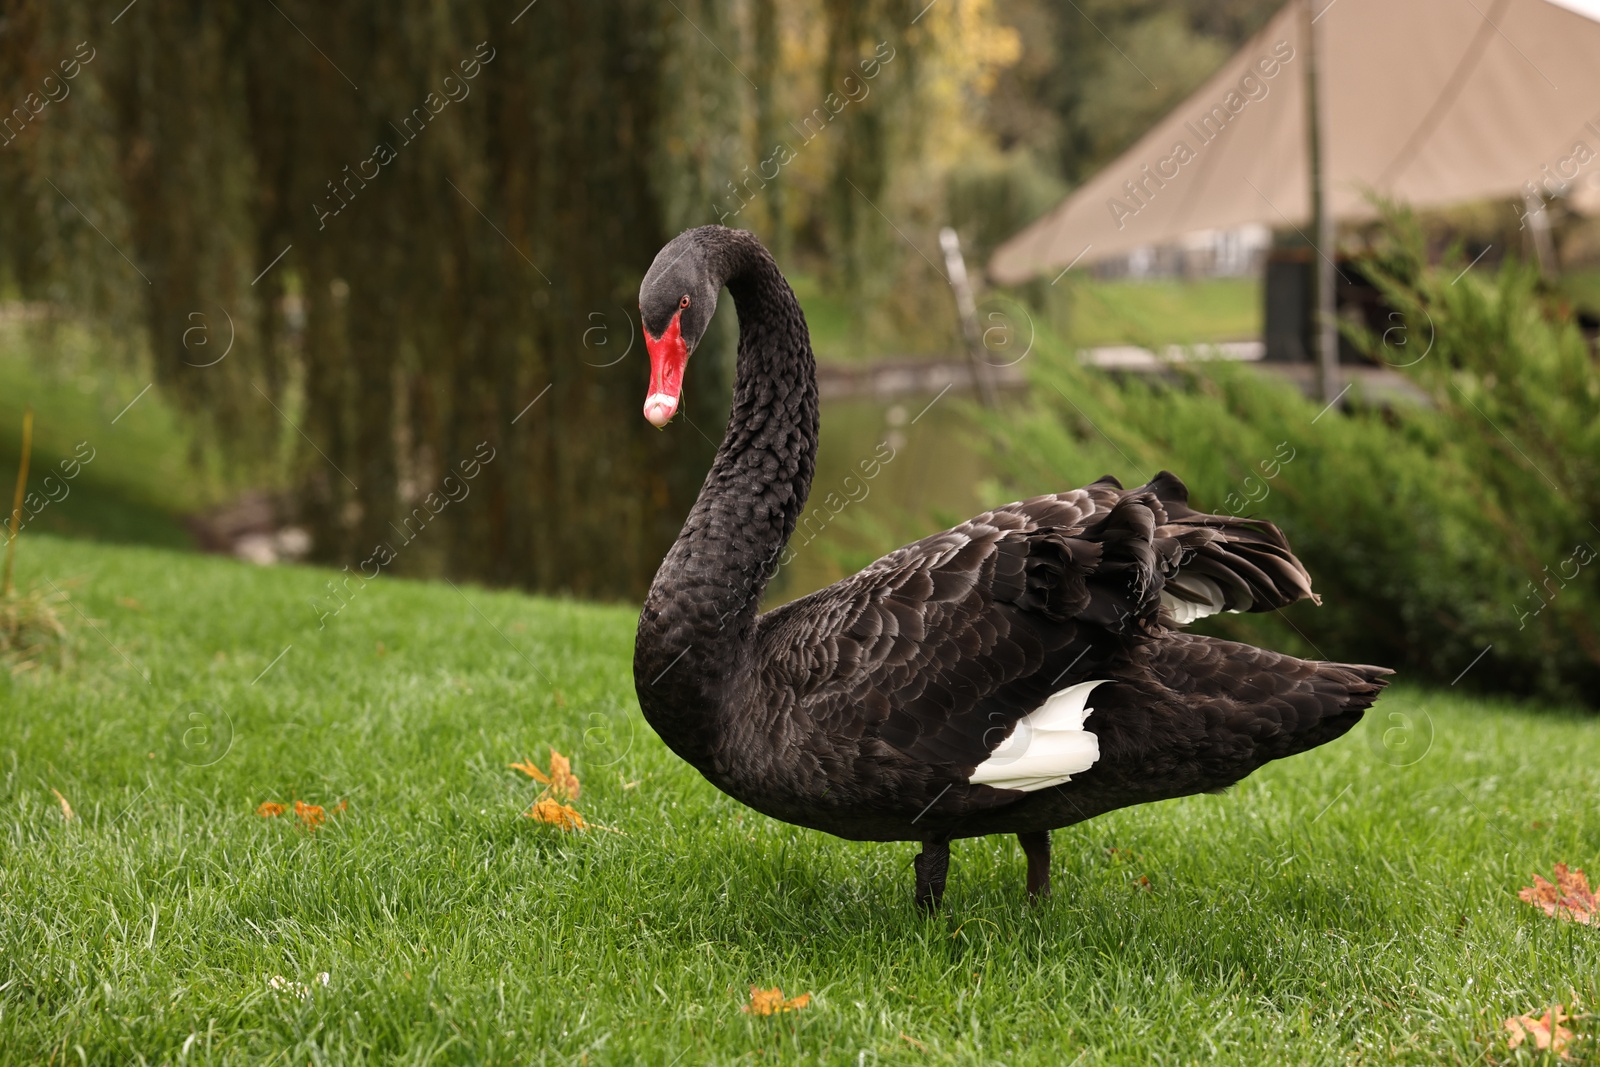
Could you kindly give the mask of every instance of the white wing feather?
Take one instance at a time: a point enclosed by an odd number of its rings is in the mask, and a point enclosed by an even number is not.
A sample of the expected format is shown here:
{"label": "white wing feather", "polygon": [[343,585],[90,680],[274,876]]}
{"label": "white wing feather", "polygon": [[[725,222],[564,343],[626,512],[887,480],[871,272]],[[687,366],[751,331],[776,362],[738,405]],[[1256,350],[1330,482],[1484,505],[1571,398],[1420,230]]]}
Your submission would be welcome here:
{"label": "white wing feather", "polygon": [[[1238,611],[1248,609],[1249,603],[1234,609],[1226,609],[1224,593],[1218,583],[1207,577],[1199,575],[1186,575],[1181,572],[1168,581],[1160,596],[1162,605],[1171,617],[1174,625],[1183,626],[1205,617],[1227,610]],[[1167,590],[1173,588],[1186,595],[1180,597]]]}
{"label": "white wing feather", "polygon": [[1086,704],[1090,693],[1107,680],[1094,680],[1073,685],[1052,695],[1037,709],[1020,720],[1010,734],[973,773],[968,781],[1003,788],[1032,791],[1068,782],[1072,775],[1088,770],[1099,758],[1098,737],[1083,728],[1084,722],[1093,709]]}

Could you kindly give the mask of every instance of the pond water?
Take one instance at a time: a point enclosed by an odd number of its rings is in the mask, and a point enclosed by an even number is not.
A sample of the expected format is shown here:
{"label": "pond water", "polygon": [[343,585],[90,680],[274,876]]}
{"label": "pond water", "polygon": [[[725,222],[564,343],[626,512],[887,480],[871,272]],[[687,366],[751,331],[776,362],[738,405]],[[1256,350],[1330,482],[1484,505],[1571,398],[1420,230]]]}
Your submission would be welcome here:
{"label": "pond water", "polygon": [[807,507],[764,604],[770,607],[821,588],[865,566],[889,550],[955,524],[985,508],[984,483],[991,475],[982,452],[982,430],[972,415],[972,400],[949,392],[943,396],[908,396],[889,401],[854,399],[825,401],[817,471]]}

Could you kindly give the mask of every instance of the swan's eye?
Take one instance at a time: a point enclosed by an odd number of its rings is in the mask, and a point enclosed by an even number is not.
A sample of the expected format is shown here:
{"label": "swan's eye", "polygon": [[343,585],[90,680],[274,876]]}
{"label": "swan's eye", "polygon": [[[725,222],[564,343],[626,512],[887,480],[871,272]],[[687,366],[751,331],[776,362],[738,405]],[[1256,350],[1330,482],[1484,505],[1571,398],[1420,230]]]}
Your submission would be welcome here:
{"label": "swan's eye", "polygon": [[680,301],[679,309],[687,309],[690,305],[690,298],[688,295],[684,295]]}

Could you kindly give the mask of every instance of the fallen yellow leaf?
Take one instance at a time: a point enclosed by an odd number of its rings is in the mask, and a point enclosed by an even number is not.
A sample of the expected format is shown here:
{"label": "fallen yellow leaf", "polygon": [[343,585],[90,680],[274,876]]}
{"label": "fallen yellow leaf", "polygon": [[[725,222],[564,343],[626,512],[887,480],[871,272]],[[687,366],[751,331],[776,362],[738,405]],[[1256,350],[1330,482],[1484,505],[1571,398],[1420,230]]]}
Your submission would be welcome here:
{"label": "fallen yellow leaf", "polygon": [[284,805],[275,802],[265,801],[256,809],[256,815],[266,818],[276,817],[283,814],[285,810]]}
{"label": "fallen yellow leaf", "polygon": [[518,770],[544,784],[550,784],[550,779],[546,773],[530,760],[508,764],[509,768]]}
{"label": "fallen yellow leaf", "polygon": [[807,1007],[812,995],[808,993],[786,1000],[780,988],[776,986],[766,990],[753,985],[750,988],[750,1001],[740,1009],[749,1014],[768,1016],[773,1014],[798,1010]]}
{"label": "fallen yellow leaf", "polygon": [[552,748],[550,755],[552,794],[560,798],[576,800],[580,793],[581,787],[578,779],[571,771],[570,761]]}
{"label": "fallen yellow leaf", "polygon": [[1510,1033],[1509,1048],[1515,1051],[1527,1038],[1532,1038],[1536,1049],[1552,1051],[1565,1061],[1571,1057],[1567,1048],[1573,1037],[1572,1031],[1561,1025],[1567,1018],[1561,1005],[1556,1005],[1537,1018],[1530,1015],[1513,1016],[1504,1020],[1504,1026]]}
{"label": "fallen yellow leaf", "polygon": [[320,806],[308,804],[297,800],[294,806],[295,815],[300,818],[308,830],[315,830],[326,818],[326,811]]}
{"label": "fallen yellow leaf", "polygon": [[573,808],[548,798],[541,798],[523,816],[556,826],[565,831],[586,829],[586,824],[581,815]]}
{"label": "fallen yellow leaf", "polygon": [[552,747],[550,751],[550,770],[548,774],[530,760],[509,764],[511,768],[521,771],[537,781],[547,786],[549,795],[558,800],[577,800],[582,789],[579,780],[571,771],[570,761]]}
{"label": "fallen yellow leaf", "polygon": [[53,788],[51,790],[58,800],[63,815],[64,821],[71,822],[75,816],[72,807],[64,796],[57,790]]}
{"label": "fallen yellow leaf", "polygon": [[1557,863],[1554,868],[1557,883],[1553,884],[1537,875],[1533,876],[1534,884],[1519,891],[1519,898],[1545,911],[1547,915],[1587,925],[1600,922],[1600,900],[1590,888],[1585,874],[1581,869],[1571,870],[1564,864]]}

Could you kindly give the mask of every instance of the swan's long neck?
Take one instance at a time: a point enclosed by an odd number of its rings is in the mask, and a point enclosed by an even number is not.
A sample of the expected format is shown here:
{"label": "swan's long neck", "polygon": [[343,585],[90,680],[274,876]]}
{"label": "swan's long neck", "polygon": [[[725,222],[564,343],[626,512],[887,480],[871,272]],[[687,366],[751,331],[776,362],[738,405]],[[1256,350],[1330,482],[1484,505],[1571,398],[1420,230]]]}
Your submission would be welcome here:
{"label": "swan's long neck", "polygon": [[723,265],[723,279],[736,305],[739,322],[738,360],[729,424],[713,464],[680,535],[660,567],[641,615],[634,670],[642,708],[669,744],[694,763],[711,725],[703,719],[729,700],[749,674],[748,645],[760,599],[804,507],[812,479],[818,442],[819,411],[814,359],[804,318],[795,296],[768,253],[752,235],[725,230],[724,242],[714,259]]}

